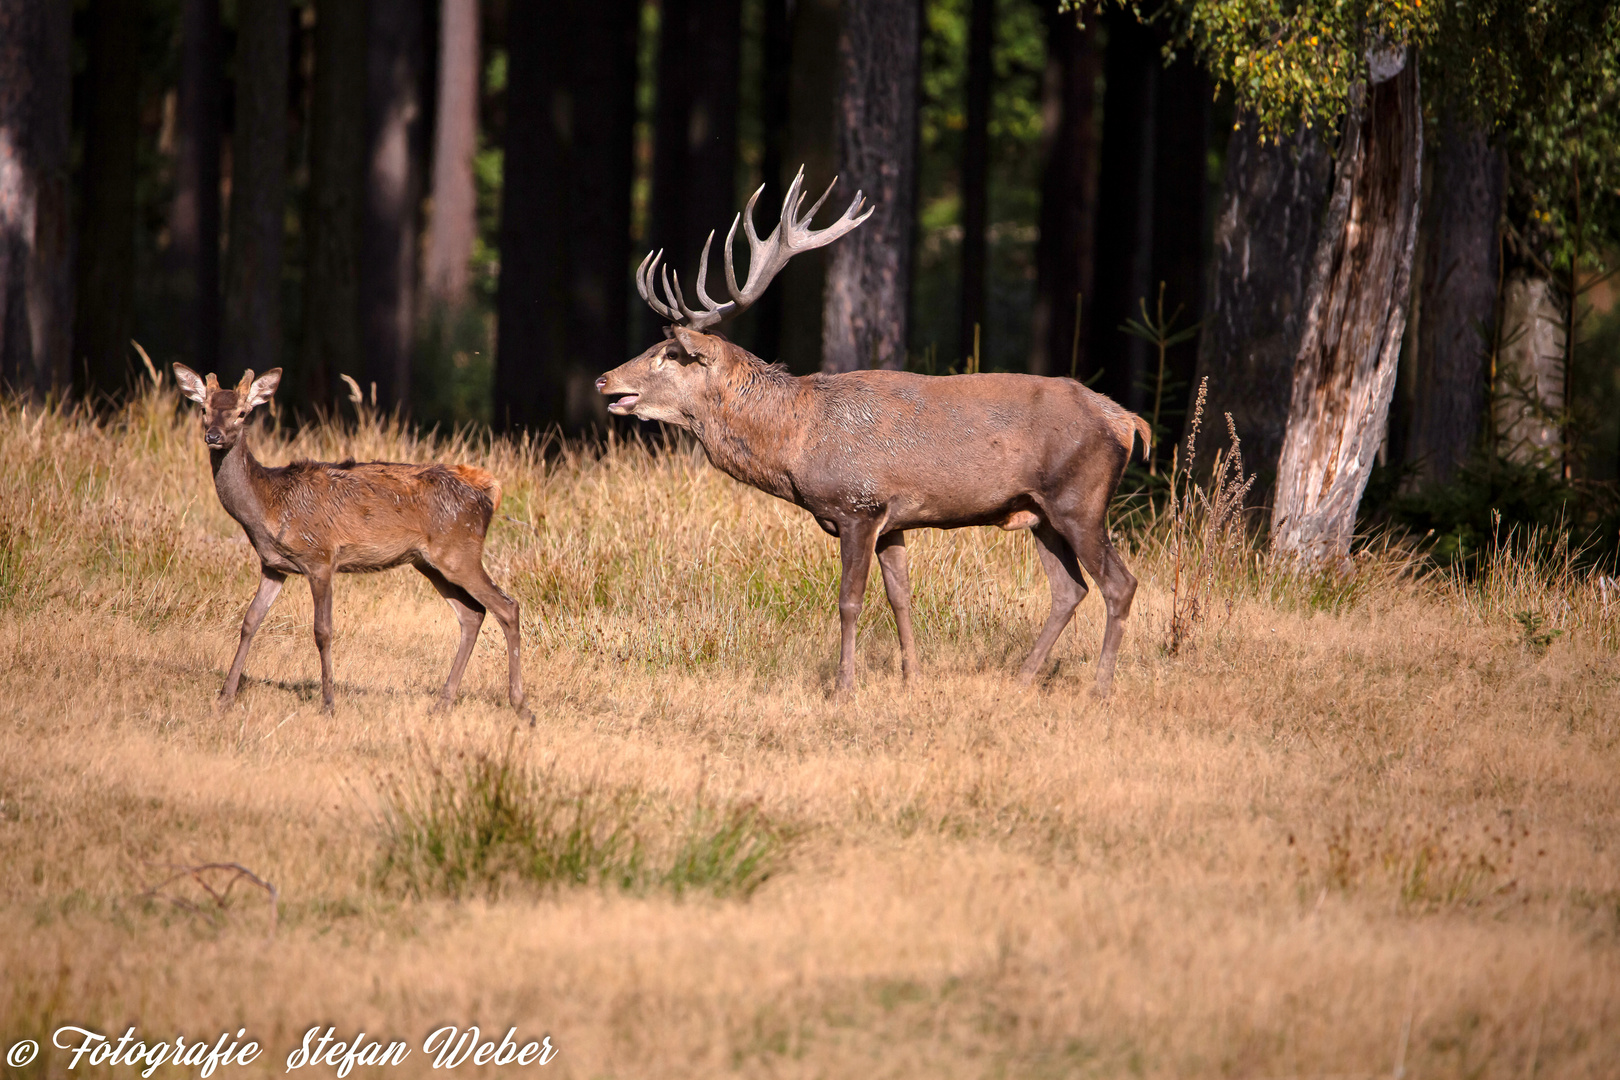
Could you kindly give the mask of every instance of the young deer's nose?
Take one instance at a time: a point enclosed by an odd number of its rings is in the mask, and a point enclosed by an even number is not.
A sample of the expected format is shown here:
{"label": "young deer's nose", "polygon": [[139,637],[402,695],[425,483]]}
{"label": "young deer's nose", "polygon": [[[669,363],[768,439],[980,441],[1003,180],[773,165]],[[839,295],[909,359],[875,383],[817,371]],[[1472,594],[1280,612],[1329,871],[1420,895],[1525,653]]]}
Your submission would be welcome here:
{"label": "young deer's nose", "polygon": [[221,431],[211,430],[205,433],[205,442],[211,446],[220,446],[223,442],[223,435]]}

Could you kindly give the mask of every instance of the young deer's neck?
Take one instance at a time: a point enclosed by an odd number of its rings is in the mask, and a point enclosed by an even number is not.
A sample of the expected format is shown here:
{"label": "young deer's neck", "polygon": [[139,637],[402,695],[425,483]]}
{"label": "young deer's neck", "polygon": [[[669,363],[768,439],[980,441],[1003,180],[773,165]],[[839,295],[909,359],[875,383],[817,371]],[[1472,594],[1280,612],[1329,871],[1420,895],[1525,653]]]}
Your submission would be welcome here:
{"label": "young deer's neck", "polygon": [[226,511],[247,530],[251,538],[255,529],[263,526],[264,510],[258,487],[265,471],[250,452],[245,434],[229,450],[211,449],[210,456],[217,494]]}

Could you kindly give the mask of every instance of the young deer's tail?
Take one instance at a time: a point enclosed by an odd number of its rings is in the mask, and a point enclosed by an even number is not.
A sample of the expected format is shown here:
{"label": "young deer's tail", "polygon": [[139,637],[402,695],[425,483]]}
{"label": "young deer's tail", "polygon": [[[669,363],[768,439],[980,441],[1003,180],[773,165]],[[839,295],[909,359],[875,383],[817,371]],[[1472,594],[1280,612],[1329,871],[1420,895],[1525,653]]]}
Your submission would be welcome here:
{"label": "young deer's tail", "polygon": [[[1139,415],[1132,413],[1131,417],[1134,424],[1136,434],[1140,437],[1142,445],[1142,454],[1144,462],[1148,459],[1152,445],[1152,428],[1148,421]],[[1129,458],[1131,448],[1127,446],[1127,458]]]}

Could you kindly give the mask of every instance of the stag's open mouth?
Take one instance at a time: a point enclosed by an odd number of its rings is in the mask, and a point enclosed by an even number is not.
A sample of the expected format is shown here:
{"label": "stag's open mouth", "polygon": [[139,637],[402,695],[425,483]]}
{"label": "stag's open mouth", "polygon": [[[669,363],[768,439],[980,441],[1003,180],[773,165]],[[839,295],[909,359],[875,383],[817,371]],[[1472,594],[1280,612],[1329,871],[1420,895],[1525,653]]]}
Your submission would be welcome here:
{"label": "stag's open mouth", "polygon": [[633,409],[639,398],[639,393],[627,393],[619,396],[608,404],[608,411],[616,415],[631,415]]}

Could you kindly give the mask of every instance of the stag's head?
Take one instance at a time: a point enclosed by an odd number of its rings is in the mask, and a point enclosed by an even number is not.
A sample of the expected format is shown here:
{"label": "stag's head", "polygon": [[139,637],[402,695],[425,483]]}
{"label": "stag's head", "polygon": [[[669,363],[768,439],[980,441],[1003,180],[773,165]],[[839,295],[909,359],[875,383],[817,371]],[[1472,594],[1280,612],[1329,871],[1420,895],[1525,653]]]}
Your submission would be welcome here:
{"label": "stag's head", "polygon": [[[742,213],[735,217],[725,241],[723,263],[731,300],[716,304],[706,290],[707,264],[714,233],[705,242],[695,283],[698,309],[689,308],[681,289],[678,275],[663,264],[663,251],[649,252],[635,275],[639,293],[654,311],[670,321],[665,341],[596,380],[597,391],[614,399],[607,408],[612,413],[686,426],[708,391],[729,382],[727,367],[739,361],[742,352],[708,331],[742,313],[753,304],[793,255],[827,245],[860,225],[872,212],[859,191],[840,219],[822,230],[810,229],[810,222],[832,191],[833,185],[804,213],[803,167],[785,194],[779,224],[764,241],[756,233],[752,213],[764,186],[754,192]],[[750,250],[747,281],[739,288],[732,259],[738,224],[743,226]]]}
{"label": "stag's head", "polygon": [[237,444],[251,409],[270,400],[279,384],[282,372],[279,367],[256,379],[251,369],[246,371],[235,389],[222,388],[212,372],[205,380],[184,365],[175,362],[173,368],[183,395],[202,406],[202,429],[205,443],[210,449],[228,450]]}

